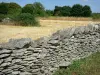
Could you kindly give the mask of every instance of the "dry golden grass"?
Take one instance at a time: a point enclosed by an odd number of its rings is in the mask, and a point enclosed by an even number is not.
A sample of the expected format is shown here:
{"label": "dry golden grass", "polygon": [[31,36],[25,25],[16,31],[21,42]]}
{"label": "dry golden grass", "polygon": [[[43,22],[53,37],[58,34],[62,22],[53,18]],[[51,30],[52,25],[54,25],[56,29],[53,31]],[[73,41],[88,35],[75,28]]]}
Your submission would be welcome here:
{"label": "dry golden grass", "polygon": [[74,21],[92,21],[92,18],[90,17],[85,17],[87,18],[83,17],[54,17],[52,16],[50,17],[46,18],[48,17],[41,18],[39,19],[46,20],[61,20]]}
{"label": "dry golden grass", "polygon": [[29,38],[36,39],[44,36],[48,36],[57,31],[58,30],[63,29],[74,26],[86,25],[90,23],[95,23],[97,22],[87,21],[73,21],[59,20],[40,20],[41,27],[26,27],[18,26],[4,25],[0,25],[0,43],[7,42],[9,39],[14,38]]}

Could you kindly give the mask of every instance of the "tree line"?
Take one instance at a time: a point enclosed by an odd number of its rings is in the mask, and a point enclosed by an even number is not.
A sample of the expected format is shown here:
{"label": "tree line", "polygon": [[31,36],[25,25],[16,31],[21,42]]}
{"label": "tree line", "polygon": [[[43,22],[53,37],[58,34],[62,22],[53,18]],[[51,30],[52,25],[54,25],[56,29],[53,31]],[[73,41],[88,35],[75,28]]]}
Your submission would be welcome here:
{"label": "tree line", "polygon": [[41,17],[56,16],[67,16],[71,17],[69,16],[78,17],[90,17],[92,13],[90,6],[87,5],[83,6],[79,4],[76,4],[71,7],[69,6],[61,6],[63,7],[59,6],[55,6],[54,10],[46,10],[44,6],[39,2],[35,2],[32,4],[27,4],[23,7],[22,7],[18,4],[13,2],[9,3],[2,2],[1,4],[0,2],[0,21],[4,20],[3,19],[8,17],[13,20],[13,21],[22,25],[26,25],[28,24],[33,25],[33,24],[35,25],[39,22],[34,18],[37,17]]}
{"label": "tree line", "polygon": [[71,7],[69,6],[62,6],[64,7],[56,6],[55,5],[54,14],[56,16],[68,16],[81,17],[90,17],[92,13],[90,6],[87,5],[83,6],[79,4],[76,4]]}
{"label": "tree line", "polygon": [[12,3],[6,3],[2,2],[1,4],[0,2],[0,14],[7,15],[17,15],[21,13],[29,13],[36,16],[45,16],[46,13],[45,10],[44,6],[39,2],[36,2],[32,4],[27,4],[23,7],[22,7],[16,3],[10,2]]}
{"label": "tree line", "polygon": [[27,4],[23,7],[22,7],[16,3],[11,3],[13,2],[9,3],[2,3],[4,2],[0,3],[0,14],[9,15],[18,15],[20,13],[29,13],[33,15],[42,17],[43,16],[67,16],[82,17],[90,17],[92,13],[90,6],[87,5],[83,6],[79,4],[76,4],[71,7],[69,6],[61,6],[63,7],[59,6],[55,6],[55,9],[53,10],[45,10],[45,8],[40,2],[36,2],[32,4]]}

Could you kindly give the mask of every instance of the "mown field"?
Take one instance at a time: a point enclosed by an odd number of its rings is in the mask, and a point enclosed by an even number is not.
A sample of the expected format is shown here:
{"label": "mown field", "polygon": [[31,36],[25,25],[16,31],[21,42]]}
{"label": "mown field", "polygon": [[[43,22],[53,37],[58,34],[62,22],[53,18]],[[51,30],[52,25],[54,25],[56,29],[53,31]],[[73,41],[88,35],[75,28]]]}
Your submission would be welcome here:
{"label": "mown field", "polygon": [[50,36],[50,35],[58,30],[64,29],[70,27],[77,26],[86,25],[92,23],[100,23],[100,22],[94,22],[90,20],[92,19],[88,18],[84,20],[84,18],[79,19],[81,18],[75,18],[80,20],[72,21],[76,19],[74,18],[73,20],[73,18],[70,20],[69,21],[67,20],[68,18],[63,19],[61,18],[57,19],[59,18],[50,18],[46,20],[46,17],[45,19],[43,18],[39,20],[41,26],[39,27],[27,27],[19,26],[5,25],[0,24],[0,43],[7,42],[9,39],[14,38],[32,38],[33,40],[44,36]]}

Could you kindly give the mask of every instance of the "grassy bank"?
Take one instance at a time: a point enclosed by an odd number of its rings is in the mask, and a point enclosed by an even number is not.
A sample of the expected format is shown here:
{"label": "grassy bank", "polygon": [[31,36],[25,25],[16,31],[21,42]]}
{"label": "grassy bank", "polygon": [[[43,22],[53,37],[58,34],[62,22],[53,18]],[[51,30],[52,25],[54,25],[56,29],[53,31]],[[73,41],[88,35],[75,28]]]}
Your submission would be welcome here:
{"label": "grassy bank", "polygon": [[72,65],[71,65],[66,69],[59,69],[52,75],[100,75],[100,52],[98,52],[86,58],[76,61],[74,61]]}

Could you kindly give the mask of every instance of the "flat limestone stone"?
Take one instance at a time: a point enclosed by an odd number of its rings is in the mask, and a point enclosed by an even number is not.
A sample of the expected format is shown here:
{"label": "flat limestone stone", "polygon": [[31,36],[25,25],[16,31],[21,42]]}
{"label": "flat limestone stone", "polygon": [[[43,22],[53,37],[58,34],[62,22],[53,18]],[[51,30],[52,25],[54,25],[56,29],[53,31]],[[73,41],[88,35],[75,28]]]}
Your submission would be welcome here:
{"label": "flat limestone stone", "polygon": [[9,54],[2,54],[1,56],[0,54],[0,59],[9,57],[11,55]]}
{"label": "flat limestone stone", "polygon": [[9,54],[13,51],[10,50],[5,49],[1,50],[0,49],[0,54]]}

